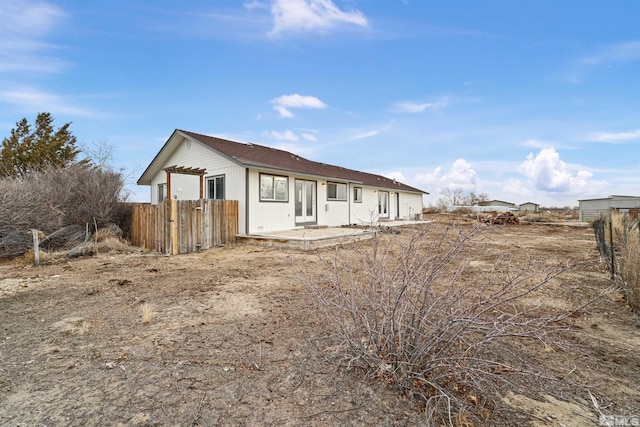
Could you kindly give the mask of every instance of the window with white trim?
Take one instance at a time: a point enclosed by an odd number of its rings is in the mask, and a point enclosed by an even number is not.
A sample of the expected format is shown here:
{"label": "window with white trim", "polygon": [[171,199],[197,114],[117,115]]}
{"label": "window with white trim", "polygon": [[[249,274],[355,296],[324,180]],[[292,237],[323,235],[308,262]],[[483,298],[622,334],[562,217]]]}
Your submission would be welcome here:
{"label": "window with white trim", "polygon": [[362,203],[362,187],[353,187],[353,202],[356,203]]}
{"label": "window with white trim", "polygon": [[225,175],[219,175],[213,177],[207,178],[207,193],[208,199],[221,200],[225,199]]}
{"label": "window with white trim", "polygon": [[288,177],[264,174],[260,174],[260,201],[265,201],[288,202]]}
{"label": "window with white trim", "polygon": [[166,183],[161,183],[163,184],[158,184],[158,203],[160,203],[167,199],[167,188]]}
{"label": "window with white trim", "polygon": [[327,200],[346,201],[347,199],[347,184],[343,183],[327,182]]}

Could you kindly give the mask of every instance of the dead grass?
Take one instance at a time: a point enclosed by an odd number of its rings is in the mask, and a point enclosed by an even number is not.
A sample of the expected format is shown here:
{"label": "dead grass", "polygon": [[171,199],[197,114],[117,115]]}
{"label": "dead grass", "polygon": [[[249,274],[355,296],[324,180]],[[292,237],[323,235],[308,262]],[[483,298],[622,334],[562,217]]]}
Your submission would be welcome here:
{"label": "dead grass", "polygon": [[95,249],[98,253],[127,253],[140,252],[140,248],[135,247],[131,246],[129,242],[120,238],[114,237],[106,237],[98,241],[93,245]]}
{"label": "dead grass", "polygon": [[632,229],[622,245],[620,251],[620,276],[627,301],[630,306],[636,311],[640,311],[640,236],[636,221],[636,226],[635,230]]}
{"label": "dead grass", "polygon": [[144,303],[141,307],[141,311],[143,324],[148,324],[151,322],[152,316],[152,311],[150,306],[148,303]]}
{"label": "dead grass", "polygon": [[[23,260],[26,265],[33,265],[35,261],[35,254],[33,249],[28,249],[23,256]],[[41,250],[39,250],[39,259],[40,263],[46,263],[50,261],[52,257],[51,258],[51,254],[45,251]]]}

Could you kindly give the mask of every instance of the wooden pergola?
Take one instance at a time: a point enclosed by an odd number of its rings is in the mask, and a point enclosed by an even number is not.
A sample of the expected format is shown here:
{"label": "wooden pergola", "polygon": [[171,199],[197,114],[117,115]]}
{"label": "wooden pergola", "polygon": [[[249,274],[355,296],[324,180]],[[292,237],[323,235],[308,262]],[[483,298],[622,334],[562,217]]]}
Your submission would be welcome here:
{"label": "wooden pergola", "polygon": [[199,176],[199,198],[202,199],[204,198],[204,176],[206,173],[206,169],[202,168],[196,168],[173,165],[163,169],[167,175],[166,186],[167,184],[167,197],[170,198],[171,196],[171,173],[178,174]]}

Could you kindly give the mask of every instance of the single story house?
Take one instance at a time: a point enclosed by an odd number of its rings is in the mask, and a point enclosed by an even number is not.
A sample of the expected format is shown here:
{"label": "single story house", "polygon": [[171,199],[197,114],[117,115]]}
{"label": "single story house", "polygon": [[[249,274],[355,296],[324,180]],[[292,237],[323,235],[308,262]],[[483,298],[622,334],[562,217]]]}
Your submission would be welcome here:
{"label": "single story house", "polygon": [[520,204],[518,208],[519,212],[526,212],[535,213],[539,212],[539,204],[538,204],[531,202],[528,202]]}
{"label": "single story house", "polygon": [[151,186],[151,203],[156,204],[167,198],[193,200],[201,198],[238,200],[239,233],[244,234],[295,229],[311,225],[339,226],[377,221],[400,219],[415,219],[421,217],[424,191],[382,176],[312,161],[286,151],[251,143],[243,143],[176,129],[151,162],[136,183]]}
{"label": "single story house", "polygon": [[640,196],[633,196],[611,195],[611,196],[604,198],[578,200],[579,204],[579,221],[591,221],[598,218],[600,215],[608,213],[612,209],[616,210],[621,213],[630,215],[638,219],[638,212],[640,209]]}

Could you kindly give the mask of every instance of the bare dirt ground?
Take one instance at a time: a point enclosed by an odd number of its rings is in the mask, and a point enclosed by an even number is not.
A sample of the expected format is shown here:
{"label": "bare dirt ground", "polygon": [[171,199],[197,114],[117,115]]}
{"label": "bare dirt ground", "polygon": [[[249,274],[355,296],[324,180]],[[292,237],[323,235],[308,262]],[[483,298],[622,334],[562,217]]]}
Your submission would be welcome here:
{"label": "bare dirt ground", "polygon": [[[139,252],[102,254],[33,268],[21,260],[0,264],[0,426],[204,425],[420,425],[425,419],[414,403],[377,383],[368,382],[356,373],[336,368],[326,358],[325,326],[310,291],[296,280],[296,271],[316,271],[322,267],[313,253],[247,245],[232,245],[194,254],[169,257]],[[555,348],[523,348],[523,354],[542,362],[549,374],[561,380],[541,390],[504,389],[503,398],[508,408],[490,419],[486,425],[579,426],[598,425],[598,416],[588,392],[593,393],[603,414],[640,415],[640,321],[630,311],[618,293],[611,293],[565,321],[564,346]],[[506,253],[516,258],[529,254],[552,263],[598,259],[592,229],[565,225],[530,225],[495,227],[482,236],[484,247],[471,264],[471,269],[488,265]],[[551,296],[552,304],[561,310],[577,306],[609,286],[609,274],[597,263],[587,263],[561,277]],[[146,303],[152,311],[150,324],[143,323],[141,308]]]}

